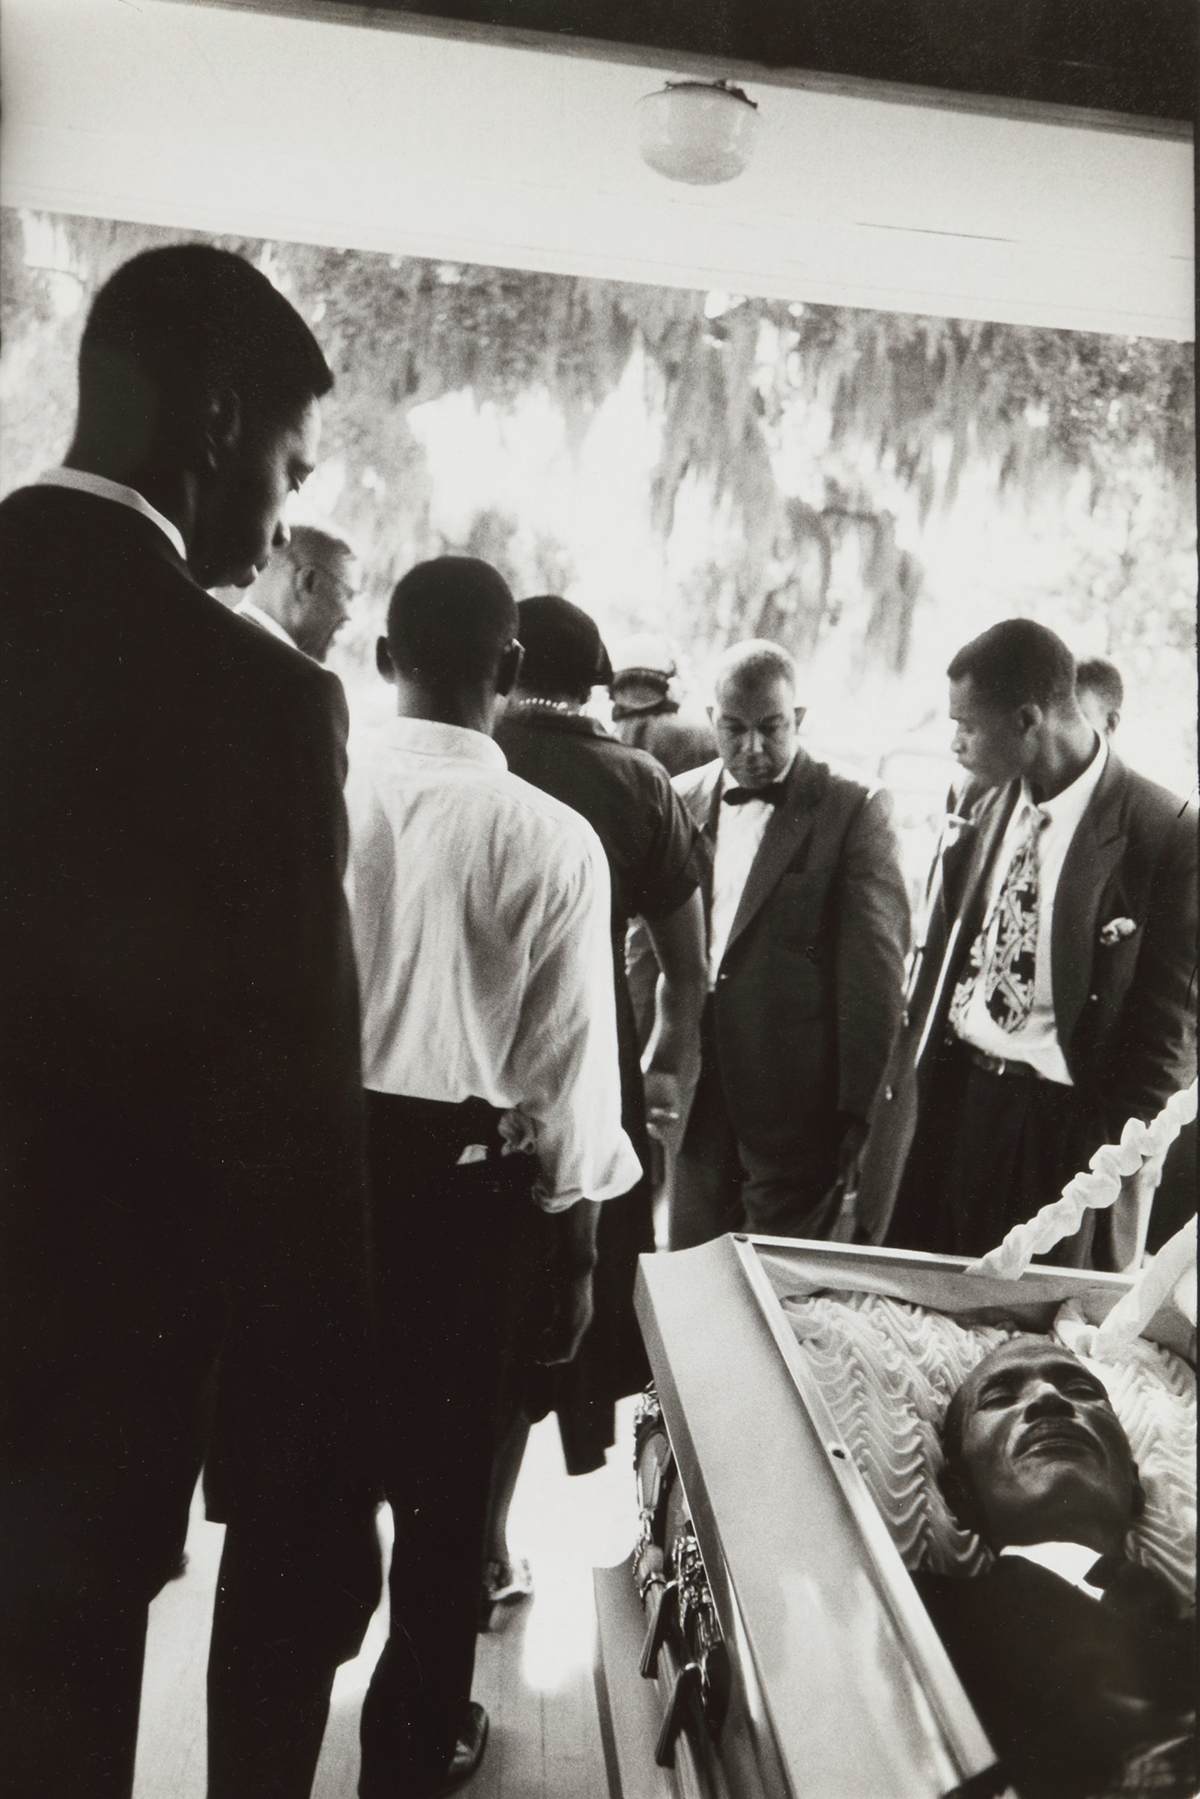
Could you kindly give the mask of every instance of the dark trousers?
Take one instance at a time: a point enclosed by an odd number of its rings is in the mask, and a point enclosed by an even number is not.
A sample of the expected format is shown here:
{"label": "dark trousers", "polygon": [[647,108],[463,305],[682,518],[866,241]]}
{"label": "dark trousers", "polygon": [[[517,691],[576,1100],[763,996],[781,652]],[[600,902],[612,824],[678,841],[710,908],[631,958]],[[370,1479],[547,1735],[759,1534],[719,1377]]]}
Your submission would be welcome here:
{"label": "dark trousers", "polygon": [[[1106,1139],[1105,1128],[1076,1088],[1022,1075],[988,1073],[958,1048],[948,1044],[939,1051],[930,1072],[887,1241],[887,1246],[975,1257],[997,1246],[1010,1228],[1054,1200]],[[1062,1266],[1091,1267],[1097,1214],[1088,1212],[1078,1233],[1056,1246],[1045,1259]]]}
{"label": "dark trousers", "polygon": [[732,1230],[796,1237],[825,1237],[837,1211],[833,1189],[837,1177],[840,1136],[837,1115],[831,1105],[828,1119],[810,1119],[801,1134],[793,1135],[793,1120],[780,1120],[779,1141],[770,1143],[739,1138],[728,1112],[718,1058],[713,999],[710,994],[701,1017],[701,1069],[683,1141],[672,1172],[669,1211],[669,1242],[672,1250],[694,1246]]}
{"label": "dark trousers", "polygon": [[148,1603],[179,1561],[202,1450],[204,1382],[218,1343],[217,1313],[181,1301],[174,1312],[137,1320],[134,1295],[119,1309],[82,1294],[39,1344],[29,1338],[6,1341],[0,1453],[0,1789],[8,1799],[56,1799],[71,1793],[94,1799],[125,1799],[132,1787]]}
{"label": "dark trousers", "polygon": [[[500,1158],[495,1111],[475,1101],[453,1106],[367,1092],[367,1118],[386,1492],[395,1517],[390,1634],[363,1705],[361,1794],[364,1799],[408,1799],[436,1783],[450,1761],[470,1694],[483,1573],[486,1515],[501,1403],[508,1381],[517,1309],[517,1264],[531,1202],[533,1166],[525,1156]],[[473,1143],[487,1146],[489,1159],[459,1166],[462,1149]]]}
{"label": "dark trousers", "polygon": [[[179,1305],[141,1328],[118,1316],[91,1320],[76,1351],[59,1341],[57,1360],[10,1382],[0,1461],[0,1790],[7,1799],[127,1799],[132,1788],[148,1604],[178,1564],[202,1456],[208,1392],[220,1335],[221,1307]],[[217,1597],[209,1669],[209,1799],[309,1799],[336,1665],[356,1652],[379,1592],[379,1556],[365,1482],[361,1505],[316,1509],[304,1489],[293,1490],[255,1525],[242,1513],[228,1526]]]}

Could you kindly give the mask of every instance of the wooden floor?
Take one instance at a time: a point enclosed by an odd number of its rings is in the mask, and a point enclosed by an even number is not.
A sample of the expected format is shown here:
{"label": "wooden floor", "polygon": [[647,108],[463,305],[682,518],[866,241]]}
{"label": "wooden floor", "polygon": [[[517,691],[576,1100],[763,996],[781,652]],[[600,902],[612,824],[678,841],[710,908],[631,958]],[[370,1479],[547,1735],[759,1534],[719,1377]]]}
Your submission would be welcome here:
{"label": "wooden floor", "polygon": [[[604,1471],[578,1479],[565,1476],[554,1420],[535,1427],[512,1510],[510,1540],[514,1553],[529,1556],[537,1588],[532,1602],[495,1610],[493,1629],[479,1638],[474,1695],[488,1707],[492,1727],[483,1765],[468,1789],[471,1799],[605,1799],[607,1790],[592,1680],[593,1613],[591,1568],[620,1562],[632,1547],[637,1524],[631,1458],[632,1400],[620,1407],[618,1442]],[[205,1799],[204,1681],[212,1598],[224,1530],[205,1522],[197,1504],[189,1536],[187,1573],[161,1593],[151,1610],[134,1799]],[[363,1693],[385,1636],[385,1609],[372,1620],[360,1658],[340,1669],[312,1799],[355,1799],[358,1769],[358,1718]]]}

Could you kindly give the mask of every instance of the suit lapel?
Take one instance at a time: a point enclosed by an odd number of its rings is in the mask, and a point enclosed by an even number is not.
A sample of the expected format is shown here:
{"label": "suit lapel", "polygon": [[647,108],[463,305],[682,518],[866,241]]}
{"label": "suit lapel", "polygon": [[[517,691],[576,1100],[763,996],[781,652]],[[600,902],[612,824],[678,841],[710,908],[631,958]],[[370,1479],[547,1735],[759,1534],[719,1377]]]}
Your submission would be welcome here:
{"label": "suit lapel", "polygon": [[757,914],[812,831],[823,784],[821,768],[798,751],[787,781],[787,789],[782,800],[774,810],[746,880],[726,945],[726,955]]}
{"label": "suit lapel", "polygon": [[693,820],[708,844],[710,854],[705,859],[701,879],[707,929],[711,923],[712,887],[712,872],[718,826],[722,783],[723,767],[719,759],[695,771],[690,771],[686,777],[677,777],[674,784]]}
{"label": "suit lapel", "polygon": [[[923,945],[914,961],[907,989],[910,1001],[919,987],[930,994],[914,1059],[919,1065],[930,1042],[939,1043],[953,988],[969,947],[983,923],[988,879],[1020,789],[1016,782],[999,794],[977,823],[965,828],[958,839],[946,847],[941,857],[940,884],[930,896],[926,942],[932,937],[934,956],[941,941],[941,958],[932,990],[924,986],[928,977],[921,967],[927,952]],[[940,911],[941,929],[934,926],[933,913]]]}
{"label": "suit lapel", "polygon": [[1100,903],[1105,890],[1126,849],[1126,834],[1123,825],[1123,803],[1128,786],[1127,772],[1110,750],[1104,771],[1068,847],[1054,897],[1051,927],[1051,967],[1056,1029],[1065,1055],[1079,1020],[1091,982]]}

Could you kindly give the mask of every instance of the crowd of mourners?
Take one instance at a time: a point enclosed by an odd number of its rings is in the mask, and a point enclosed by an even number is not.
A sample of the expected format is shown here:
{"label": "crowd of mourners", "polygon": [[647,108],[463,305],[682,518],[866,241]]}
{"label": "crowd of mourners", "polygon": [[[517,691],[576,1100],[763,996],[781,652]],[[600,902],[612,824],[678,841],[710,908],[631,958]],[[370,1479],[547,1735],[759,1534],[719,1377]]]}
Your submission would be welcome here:
{"label": "crowd of mourners", "polygon": [[[320,401],[334,379],[310,329],[263,275],[234,255],[192,244],[139,255],[101,288],[82,333],[76,432],[63,464],[0,504],[4,765],[0,1100],[0,1758],[13,1799],[130,1794],[148,1602],[181,1565],[191,1496],[202,1465],[208,1514],[226,1524],[207,1679],[210,1799],[304,1799],[311,1787],[337,1665],[355,1654],[380,1593],[377,1505],[395,1514],[389,1633],[362,1708],[362,1799],[429,1799],[467,1780],[484,1754],[488,1718],[470,1696],[476,1636],[492,1605],[528,1594],[532,1574],[507,1546],[507,1514],[531,1421],[556,1412],[569,1471],[597,1469],[613,1441],[614,1404],[649,1378],[631,1301],[637,1256],[653,1249],[656,1202],[673,1250],[737,1229],[976,1256],[1051,1198],[1132,1117],[1148,1120],[1195,1072],[1196,833],[1190,810],[1119,761],[1120,678],[1026,618],[1004,620],[959,649],[947,667],[954,753],[962,766],[914,929],[886,792],[835,771],[803,747],[803,672],[779,643],[736,642],[717,664],[706,728],[679,715],[669,650],[645,638],[614,667],[595,621],[561,595],[516,598],[488,563],[452,554],[417,564],[396,583],[375,655],[395,716],[351,745],[342,685],[323,663],[365,577],[350,541],[281,520],[318,458]],[[1076,1267],[1132,1268],[1175,1198],[1150,1174],[1055,1253]],[[611,730],[589,710],[598,689],[611,696]],[[207,590],[246,588],[234,609]]]}

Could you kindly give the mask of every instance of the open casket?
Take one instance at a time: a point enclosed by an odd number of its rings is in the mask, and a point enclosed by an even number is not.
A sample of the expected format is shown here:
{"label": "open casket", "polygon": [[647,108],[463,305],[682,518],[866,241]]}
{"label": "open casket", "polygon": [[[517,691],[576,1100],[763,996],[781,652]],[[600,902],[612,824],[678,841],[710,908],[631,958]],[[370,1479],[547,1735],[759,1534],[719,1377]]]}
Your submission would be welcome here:
{"label": "open casket", "polygon": [[[936,1423],[954,1385],[1005,1330],[1049,1331],[1067,1300],[1084,1340],[1129,1288],[1128,1278],[1035,1266],[1017,1281],[984,1278],[954,1258],[781,1239],[729,1236],[694,1250],[641,1259],[637,1306],[656,1384],[638,1427],[642,1537],[629,1563],[597,1572],[597,1692],[613,1799],[801,1799],[972,1799],[1007,1791],[996,1758],[918,1597],[907,1568],[968,1569],[979,1546],[938,1510]],[[1194,1384],[1191,1337],[1178,1313],[1163,1309],[1110,1389],[1152,1499],[1134,1553],[1161,1567],[1182,1594],[1194,1580]]]}

